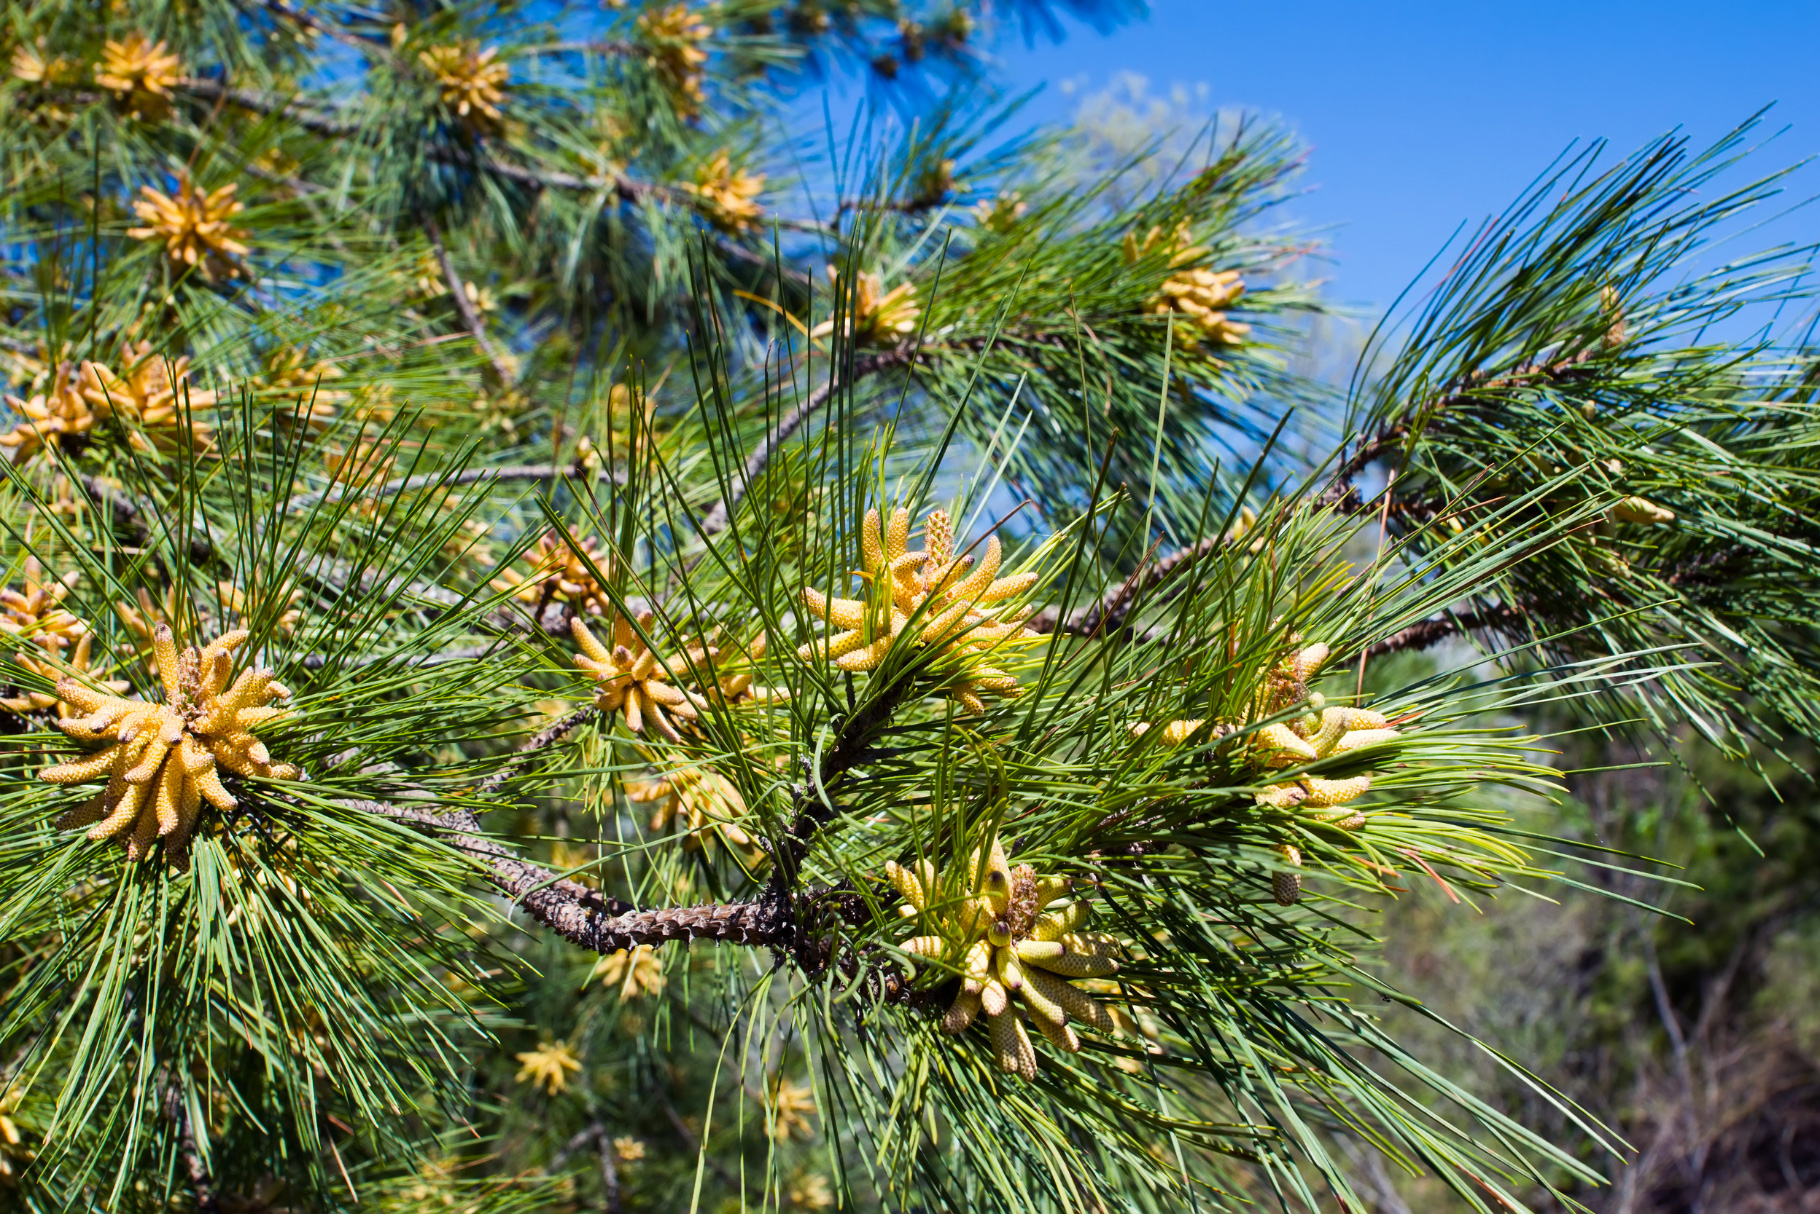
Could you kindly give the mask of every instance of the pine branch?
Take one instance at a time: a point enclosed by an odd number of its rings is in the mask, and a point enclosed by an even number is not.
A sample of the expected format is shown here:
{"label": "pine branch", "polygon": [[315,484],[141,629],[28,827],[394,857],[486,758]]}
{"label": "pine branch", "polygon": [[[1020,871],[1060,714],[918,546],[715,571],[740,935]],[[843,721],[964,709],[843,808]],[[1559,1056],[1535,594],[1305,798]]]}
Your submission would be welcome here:
{"label": "pine branch", "polygon": [[623,483],[624,475],[603,469],[591,469],[580,461],[566,465],[553,464],[519,465],[467,469],[455,474],[424,473],[358,488],[343,485],[305,494],[292,499],[288,508],[289,513],[306,511],[319,504],[334,505],[344,500],[368,498],[376,499],[424,488],[452,488],[481,483],[594,479]]}
{"label": "pine branch", "polygon": [[[631,205],[651,200],[696,209],[700,199],[690,193],[620,175],[585,177],[559,170],[527,167],[504,162],[490,155],[478,155],[468,149],[433,143],[424,149],[424,156],[433,162],[473,170],[541,192],[547,190],[586,193],[605,191]],[[180,82],[179,90],[201,101],[225,101],[254,112],[285,116],[311,132],[332,138],[345,138],[360,133],[359,124],[328,116],[306,103],[286,101],[255,90],[231,88],[212,80],[193,79]],[[765,270],[778,270],[769,257],[717,233],[712,242],[723,257]],[[827,226],[807,221],[775,219],[777,227],[822,234]],[[780,276],[799,289],[807,289],[811,280],[805,272],[783,268]],[[306,183],[289,183],[294,189]]]}
{"label": "pine branch", "polygon": [[856,359],[845,378],[834,374],[768,433],[762,446],[747,457],[737,478],[730,483],[726,496],[707,512],[700,524],[703,534],[715,534],[727,528],[732,513],[785,441],[826,405],[836,392],[880,371],[908,364],[922,357],[913,347],[907,345],[888,351]]}
{"label": "pine branch", "polygon": [[[726,1186],[744,1191],[747,1187],[736,1179],[721,1161],[706,1153],[699,1138],[677,1111],[665,1092],[659,1089],[655,1093],[670,1123],[688,1150],[707,1162],[709,1166]],[[763,1206],[762,1196],[756,1204]]]}
{"label": "pine branch", "polygon": [[178,81],[175,89],[197,100],[215,103],[224,102],[256,113],[285,117],[314,133],[333,138],[341,138],[357,134],[360,128],[357,124],[325,115],[320,107],[293,98],[286,100],[258,90],[234,88],[216,80],[191,78]]}
{"label": "pine branch", "polygon": [[615,1145],[603,1130],[596,1138],[596,1148],[601,1170],[606,1214],[622,1214],[623,1201],[614,1159]]}
{"label": "pine branch", "polygon": [[[1418,418],[1424,427],[1436,415],[1464,404],[1482,403],[1487,394],[1544,383],[1558,383],[1583,370],[1583,364],[1604,351],[1599,347],[1588,347],[1569,357],[1544,363],[1529,363],[1501,375],[1482,370],[1471,373],[1452,384],[1430,402],[1403,409],[1400,419]],[[1345,495],[1357,473],[1409,441],[1412,423],[1406,419],[1383,424],[1370,439],[1363,441],[1337,467],[1321,500],[1327,505]]]}
{"label": "pine branch", "polygon": [[483,321],[468,294],[465,284],[455,268],[434,218],[424,211],[419,216],[450,294],[460,317],[491,366],[502,388],[510,386],[515,381],[515,376],[488,335]]}
{"label": "pine branch", "polygon": [[489,797],[521,771],[541,752],[560,741],[576,728],[598,717],[601,711],[597,706],[590,704],[564,717],[533,736],[517,753],[512,760],[481,783],[475,795],[483,799]]}
{"label": "pine branch", "polygon": [[1407,650],[1426,649],[1453,636],[1481,630],[1510,630],[1525,622],[1528,617],[1510,606],[1495,606],[1462,615],[1451,615],[1422,621],[1398,631],[1366,649],[1366,658],[1376,658]]}
{"label": "pine branch", "polygon": [[363,35],[344,29],[337,23],[326,22],[307,12],[294,8],[283,0],[262,0],[262,7],[292,22],[337,41],[369,52],[378,51],[390,58],[390,45],[386,40],[376,35]]}
{"label": "pine branch", "polygon": [[596,40],[592,41],[567,41],[519,48],[515,53],[522,55],[553,54],[594,54],[606,57],[627,57],[637,53],[638,49],[633,44],[617,40]]}
{"label": "pine branch", "polygon": [[207,1165],[198,1147],[189,1116],[178,1087],[173,1083],[165,1091],[166,1116],[177,1129],[178,1148],[184,1162],[197,1214],[218,1214],[220,1207],[213,1180]]}
{"label": "pine branch", "polygon": [[587,1146],[605,1133],[605,1127],[601,1121],[597,1120],[576,1133],[553,1155],[544,1169],[545,1175],[552,1175],[558,1172],[570,1156]]}
{"label": "pine branch", "polygon": [[1171,553],[1159,561],[1143,563],[1120,585],[1107,593],[1096,603],[1081,608],[1062,621],[1054,610],[1041,612],[1026,622],[1026,626],[1040,633],[1060,631],[1076,636],[1091,636],[1101,632],[1110,633],[1119,629],[1147,592],[1161,585],[1192,566],[1201,557],[1225,542],[1225,536],[1211,536]]}
{"label": "pine branch", "polygon": [[[157,514],[156,509],[149,509],[123,491],[96,476],[87,474],[73,474],[72,479],[81,486],[95,504],[109,508],[115,521],[128,529],[139,546],[149,546],[157,537],[149,520]],[[191,561],[200,565],[211,561],[215,555],[213,547],[205,536],[197,533],[189,542],[188,554]]]}
{"label": "pine branch", "polygon": [[598,1153],[601,1168],[604,1197],[603,1208],[610,1214],[620,1214],[623,1208],[623,1201],[614,1160],[614,1146],[603,1123],[597,1120],[573,1135],[551,1159],[544,1169],[545,1176],[558,1173],[571,1155],[592,1144]]}
{"label": "pine branch", "polygon": [[429,828],[451,846],[484,862],[491,882],[538,921],[579,947],[603,953],[678,940],[703,939],[758,945],[774,943],[764,925],[764,910],[759,902],[713,904],[639,911],[578,883],[560,878],[541,866],[513,855],[501,844],[483,834],[472,810],[439,813],[435,808],[374,801],[344,801],[346,808]]}

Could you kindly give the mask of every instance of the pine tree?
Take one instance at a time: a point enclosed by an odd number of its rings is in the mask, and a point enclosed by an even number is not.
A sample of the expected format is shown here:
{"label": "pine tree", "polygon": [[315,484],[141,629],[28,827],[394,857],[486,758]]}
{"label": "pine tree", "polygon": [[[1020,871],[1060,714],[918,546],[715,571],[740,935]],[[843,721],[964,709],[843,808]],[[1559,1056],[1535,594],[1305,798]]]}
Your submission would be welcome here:
{"label": "pine tree", "polygon": [[[1429,890],[1466,905],[1639,862],[1536,831],[1561,784],[1543,728],[1671,738],[1690,727],[1745,768],[1820,730],[1817,425],[1799,248],[1722,261],[1710,251],[1779,189],[1739,164],[1748,126],[1706,152],[1669,137],[1615,161],[1596,148],[1562,162],[1466,245],[1419,307],[1377,335],[1344,399],[1292,371],[1322,307],[1302,235],[1278,221],[1301,151],[1268,123],[1216,123],[1170,167],[1082,148],[1063,131],[1008,138],[978,50],[991,29],[1130,17],[1123,4],[633,0],[623,5],[302,5],[283,0],[49,0],[8,10],[1,95],[7,403],[0,905],[0,1182],[21,1210],[454,1209],[1355,1210],[1358,1147],[1439,1178],[1468,1210],[1531,1208],[1623,1144],[1504,1058],[1582,1137],[1550,1142],[1426,1065],[1380,1027],[1377,1005],[1411,1001],[1373,958],[1372,906]],[[867,76],[875,121],[786,130],[793,89],[829,70]],[[1397,685],[1382,658],[1447,642],[1448,673]]]}

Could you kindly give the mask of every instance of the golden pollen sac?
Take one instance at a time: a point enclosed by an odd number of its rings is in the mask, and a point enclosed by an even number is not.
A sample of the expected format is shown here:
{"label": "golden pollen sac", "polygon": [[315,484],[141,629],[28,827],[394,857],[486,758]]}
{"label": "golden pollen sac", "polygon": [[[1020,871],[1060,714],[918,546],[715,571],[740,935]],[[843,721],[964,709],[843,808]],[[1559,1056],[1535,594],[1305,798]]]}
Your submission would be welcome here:
{"label": "golden pollen sac", "polygon": [[1296,870],[1301,867],[1302,859],[1299,849],[1293,845],[1285,844],[1279,850],[1279,854],[1285,865],[1289,866],[1274,873],[1272,877],[1272,888],[1274,900],[1280,905],[1292,905],[1299,901],[1301,896],[1301,876]]}
{"label": "golden pollen sac", "polygon": [[609,594],[595,575],[596,570],[611,579],[613,566],[611,556],[601,548],[597,537],[588,536],[575,545],[552,528],[519,558],[523,569],[506,568],[491,584],[495,590],[511,593],[514,598],[538,609],[539,614],[552,603],[563,603],[579,614],[602,617],[614,611]]}
{"label": "golden pollen sac", "polygon": [[577,666],[592,676],[596,683],[595,702],[603,711],[620,714],[628,731],[641,735],[649,728],[670,742],[682,741],[672,717],[691,723],[699,719],[699,706],[692,694],[676,686],[646,639],[655,625],[655,615],[647,610],[637,617],[637,628],[622,614],[615,615],[610,647],[602,643],[578,616],[570,621],[571,631],[582,652],[576,659]]}
{"label": "golden pollen sac", "polygon": [[22,464],[46,448],[62,451],[65,438],[77,439],[88,436],[98,418],[83,395],[75,363],[65,361],[57,364],[50,386],[26,398],[10,395],[5,396],[5,402],[22,420],[12,431],[0,436],[0,445],[12,449],[14,464]]}
{"label": "golden pollen sac", "polygon": [[682,188],[696,197],[706,218],[721,230],[736,234],[744,234],[753,230],[762,214],[762,209],[756,200],[765,187],[766,175],[749,172],[732,164],[731,150],[723,148],[698,170],[694,183],[684,183]]}
{"label": "golden pollen sac", "polygon": [[[860,345],[881,346],[896,345],[914,334],[921,311],[915,282],[904,282],[887,292],[882,290],[882,279],[877,273],[861,272],[851,290],[851,306],[846,309],[841,330]],[[831,317],[811,329],[811,337],[825,337],[835,333],[836,321]],[[830,282],[840,291],[837,267],[829,265],[827,269]]]}
{"label": "golden pollen sac", "polygon": [[144,340],[136,344],[123,341],[117,362],[119,374],[103,362],[83,361],[77,388],[96,419],[118,417],[129,422],[129,440],[136,451],[180,451],[185,445],[200,451],[212,442],[212,428],[193,414],[216,405],[216,393],[196,388],[190,383],[191,361],[188,355],[169,358]]}
{"label": "golden pollen sac", "polygon": [[670,92],[679,112],[686,117],[693,116],[705,100],[703,68],[709,57],[705,45],[714,33],[714,28],[684,3],[676,3],[659,8],[647,8],[638,18],[636,24],[646,63],[658,81]]}
{"label": "golden pollen sac", "polygon": [[250,251],[244,241],[248,233],[229,222],[246,208],[234,197],[239,185],[233,181],[208,192],[196,185],[186,176],[181,178],[175,195],[168,195],[148,185],[141,187],[142,198],[133,202],[133,209],[146,226],[129,229],[127,235],[139,240],[162,242],[174,273],[193,270],[209,283],[245,272],[239,260]]}
{"label": "golden pollen sac", "polygon": [[161,840],[165,862],[176,868],[188,867],[188,847],[205,801],[224,812],[238,804],[221,780],[221,768],[242,777],[287,780],[298,778],[295,766],[275,762],[252,730],[288,715],[270,703],[292,694],[267,669],[247,668],[234,678],[233,653],[250,638],[246,629],[231,631],[201,648],[179,649],[169,625],[159,623],[153,633],[156,662],[165,697],[163,703],[125,699],[67,676],[58,682],[58,698],[72,710],[57,725],[72,741],[104,743],[101,749],[41,770],[38,779],[63,786],[105,781],[104,790],[59,818],[59,829],[87,828],[91,840],[112,839],[125,846],[129,860],[143,860]]}
{"label": "golden pollen sac", "polygon": [[[1308,694],[1307,686],[1330,655],[1328,646],[1318,643],[1296,650],[1283,659],[1260,692],[1255,709],[1258,718],[1277,715],[1305,701],[1311,710],[1300,718],[1270,723],[1254,731],[1250,742],[1257,761],[1267,769],[1294,768],[1392,742],[1402,736],[1381,713],[1368,709],[1327,705],[1321,696]],[[1258,804],[1279,809],[1303,808],[1318,811],[1314,820],[1349,831],[1364,826],[1368,820],[1363,813],[1339,808],[1366,794],[1371,788],[1372,774],[1364,773],[1337,780],[1310,774],[1271,784],[1255,795]]]}
{"label": "golden pollen sac", "polygon": [[182,63],[164,41],[154,43],[141,33],[132,32],[123,40],[106,42],[101,61],[94,70],[94,83],[113,93],[134,119],[158,120],[168,114],[172,88],[182,77]]}
{"label": "golden pollen sac", "polygon": [[1072,882],[1066,877],[1039,877],[1028,864],[1010,865],[997,839],[983,852],[976,850],[964,868],[940,875],[926,859],[911,866],[887,863],[885,876],[905,901],[900,912],[923,932],[901,943],[903,951],[960,974],[960,987],[942,1020],[944,1031],[957,1035],[966,1031],[983,1011],[995,1062],[1001,1070],[1031,1081],[1037,1073],[1037,1055],[1024,1024],[1028,1021],[1052,1047],[1071,1053],[1081,1049],[1077,1023],[1111,1034],[1115,1026],[1112,1014],[1070,980],[1105,978],[1117,972],[1121,946],[1113,936],[1084,930],[1091,910],[1085,899],[1068,900]]}
{"label": "golden pollen sac", "polygon": [[419,53],[418,61],[439,87],[441,104],[454,113],[463,126],[478,134],[497,130],[503,118],[504,88],[510,73],[509,65],[498,60],[498,47],[482,48],[475,42],[461,42],[429,48]]}
{"label": "golden pollen sac", "polygon": [[61,606],[76,580],[74,573],[52,578],[35,556],[28,555],[23,563],[24,589],[0,588],[0,631],[17,640],[30,642],[47,651],[60,654],[74,641],[79,643],[90,634],[88,626]]}
{"label": "golden pollen sac", "polygon": [[1001,667],[1000,653],[1041,638],[1021,625],[1028,611],[1001,605],[1027,592],[1039,578],[1034,571],[999,578],[1002,553],[997,536],[990,536],[976,565],[973,555],[955,555],[952,525],[945,510],[932,511],[924,525],[926,548],[908,552],[909,511],[899,508],[886,524],[877,509],[868,510],[862,528],[864,576],[871,588],[868,599],[831,598],[808,586],[799,593],[811,617],[826,621],[833,631],[826,640],[801,646],[798,655],[808,661],[820,655],[843,670],[856,673],[875,669],[907,630],[909,645],[935,651],[940,655],[932,670],[943,680],[940,693],[958,701],[970,714],[985,714],[987,697],[1015,698],[1020,691],[1016,677]]}
{"label": "golden pollen sac", "polygon": [[517,1053],[516,1058],[522,1065],[516,1076],[516,1082],[531,1084],[533,1088],[542,1088],[547,1095],[555,1096],[568,1088],[569,1072],[581,1072],[582,1062],[571,1046],[565,1041],[546,1040],[533,1050]]}
{"label": "golden pollen sac", "polygon": [[1128,265],[1159,253],[1166,254],[1171,273],[1148,306],[1152,314],[1178,317],[1177,340],[1191,350],[1204,340],[1215,346],[1234,347],[1244,344],[1252,326],[1230,319],[1229,311],[1247,288],[1238,270],[1215,271],[1198,264],[1210,254],[1207,248],[1195,245],[1185,224],[1170,234],[1155,226],[1140,240],[1134,232],[1126,234],[1123,252]]}
{"label": "golden pollen sac", "polygon": [[1626,496],[1611,507],[1608,513],[1612,521],[1648,525],[1672,523],[1677,517],[1674,511],[1640,496]]}
{"label": "golden pollen sac", "polygon": [[767,853],[741,823],[749,816],[747,806],[737,787],[723,775],[705,764],[682,763],[666,767],[655,779],[627,782],[625,790],[628,801],[654,805],[650,828],[653,833],[664,833],[681,823],[689,850],[707,848],[717,836],[740,855],[748,869],[766,861]]}

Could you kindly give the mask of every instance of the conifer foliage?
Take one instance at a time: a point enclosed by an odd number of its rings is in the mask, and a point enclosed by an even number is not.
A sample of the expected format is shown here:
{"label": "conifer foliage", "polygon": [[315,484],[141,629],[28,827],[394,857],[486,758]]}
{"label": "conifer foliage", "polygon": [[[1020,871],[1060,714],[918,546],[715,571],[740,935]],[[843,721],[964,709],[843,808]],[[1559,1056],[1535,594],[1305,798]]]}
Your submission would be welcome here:
{"label": "conifer foliage", "polygon": [[[1777,190],[1738,168],[1739,140],[1569,161],[1474,238],[1413,314],[1380,334],[1345,401],[1294,374],[1317,302],[1301,236],[1274,221],[1300,151],[1266,123],[1216,123],[1176,172],[1099,160],[1058,131],[1007,139],[979,87],[993,33],[1132,16],[1120,3],[632,0],[612,5],[315,4],[280,0],[53,0],[9,9],[0,32],[3,425],[0,622],[0,1201],[25,1210],[989,1210],[1364,1209],[1347,1175],[1359,1144],[1443,1181],[1466,1210],[1521,1209],[1621,1144],[1584,1117],[1578,1142],[1547,1142],[1399,1047],[1373,1009],[1405,995],[1371,956],[1373,903],[1429,891],[1463,902],[1563,883],[1611,858],[1538,830],[1560,785],[1536,707],[1649,736],[1698,729],[1741,763],[1820,730],[1819,441],[1802,316],[1801,249],[1719,262],[1708,245]],[[849,131],[785,128],[793,89],[826,72],[863,75],[881,121]],[[1383,658],[1453,639],[1461,670],[1399,686]],[[1161,189],[1113,189],[1140,167]]]}

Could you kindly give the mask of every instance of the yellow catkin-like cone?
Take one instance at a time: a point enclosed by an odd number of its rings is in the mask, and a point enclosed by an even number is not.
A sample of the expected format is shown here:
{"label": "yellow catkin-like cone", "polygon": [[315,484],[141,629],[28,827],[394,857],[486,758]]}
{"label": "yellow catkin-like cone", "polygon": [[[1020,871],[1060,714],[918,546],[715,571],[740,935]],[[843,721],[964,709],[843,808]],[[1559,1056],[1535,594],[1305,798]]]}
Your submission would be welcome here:
{"label": "yellow catkin-like cone", "polygon": [[1368,773],[1342,780],[1332,780],[1306,776],[1302,782],[1308,793],[1302,804],[1309,807],[1328,807],[1345,804],[1370,791],[1371,777]]}
{"label": "yellow catkin-like cone", "polygon": [[984,556],[964,579],[961,575],[976,564],[972,557],[955,557],[952,521],[942,510],[932,511],[924,527],[925,549],[908,552],[911,529],[909,511],[895,508],[885,520],[876,508],[867,511],[861,531],[866,595],[859,599],[834,598],[813,586],[799,591],[807,617],[827,623],[826,636],[798,647],[803,660],[825,660],[852,674],[877,670],[894,651],[931,650],[938,654],[939,693],[958,701],[972,715],[987,713],[990,698],[1016,699],[1021,689],[1003,654],[1006,646],[1032,643],[1040,637],[1022,624],[1028,612],[1005,601],[1028,590],[1039,578],[1034,571],[997,579],[1003,549],[997,537],[987,537]]}
{"label": "yellow catkin-like cone", "polygon": [[1037,1065],[1034,1048],[1018,1017],[1013,1012],[991,1016],[989,1023],[992,1046],[997,1064],[1002,1071],[1019,1075],[1027,1081],[1035,1079]]}
{"label": "yellow catkin-like cone", "polygon": [[1068,1015],[1063,1005],[1051,996],[1037,978],[1043,971],[1033,967],[1025,972],[1020,994],[1025,1007],[1031,1012],[1033,1019],[1039,1022],[1046,1021],[1056,1025],[1066,1024]]}
{"label": "yellow catkin-like cone", "polygon": [[1085,931],[1092,903],[1084,898],[1058,903],[1076,888],[1071,877],[1038,875],[1030,863],[1011,864],[999,839],[982,842],[940,876],[927,860],[917,860],[915,869],[893,862],[885,874],[904,901],[895,909],[900,917],[913,919],[923,934],[901,941],[898,947],[912,958],[932,960],[937,982],[959,974],[959,990],[941,1021],[947,1033],[963,1034],[982,1013],[987,1015],[994,1057],[1000,1068],[1028,1079],[1036,1074],[1036,1055],[1020,1018],[1031,1019],[1051,1047],[1070,1053],[1083,1048],[1073,1021],[1109,1033],[1114,1026],[1110,1014],[1067,980],[1071,977],[1103,977],[1117,972],[1121,943],[1106,933]]}
{"label": "yellow catkin-like cone", "polygon": [[84,828],[101,820],[105,815],[103,794],[98,794],[92,798],[76,807],[72,808],[57,819],[55,826],[57,830],[70,830]]}
{"label": "yellow catkin-like cone", "polygon": [[162,839],[167,863],[182,866],[204,797],[224,811],[238,804],[219,779],[219,766],[243,778],[296,779],[297,768],[276,762],[250,730],[283,717],[283,710],[267,707],[270,700],[290,695],[263,670],[248,670],[224,693],[231,667],[231,653],[249,638],[245,629],[228,633],[203,648],[180,648],[169,626],[161,622],[150,633],[166,702],[127,700],[68,676],[58,682],[58,695],[70,714],[58,720],[59,728],[74,741],[103,744],[101,751],[40,770],[39,778],[49,783],[70,784],[106,779],[102,794],[65,813],[58,821],[61,829],[84,829],[91,840],[112,840],[125,847],[129,860],[145,859]]}
{"label": "yellow catkin-like cone", "polygon": [[1079,1052],[1081,1045],[1078,1035],[1066,1023],[1055,1023],[1041,1016],[1033,1016],[1032,1021],[1047,1040],[1059,1048],[1070,1053]]}
{"label": "yellow catkin-like cone", "polygon": [[1305,683],[1312,680],[1332,652],[1325,643],[1315,643],[1300,650],[1295,657],[1295,668],[1298,679]]}
{"label": "yellow catkin-like cone", "polygon": [[1026,969],[1027,986],[1060,1006],[1070,1019],[1089,1025],[1103,1032],[1113,1032],[1114,1021],[1106,1008],[1080,989],[1038,967]]}
{"label": "yellow catkin-like cone", "polygon": [[1040,942],[1060,941],[1062,937],[1084,925],[1088,915],[1088,905],[1083,902],[1075,902],[1060,912],[1040,915],[1031,933],[1032,940]]}
{"label": "yellow catkin-like cone", "polygon": [[[1278,904],[1287,906],[1298,902],[1301,895],[1301,878],[1299,873],[1291,870],[1280,870],[1272,876],[1273,896]],[[1279,850],[1284,862],[1297,868],[1301,866],[1302,860],[1300,850],[1293,845],[1284,844]]]}
{"label": "yellow catkin-like cone", "polygon": [[1611,507],[1609,513],[1613,521],[1649,525],[1673,522],[1677,517],[1674,511],[1639,496],[1627,496]]}
{"label": "yellow catkin-like cone", "polygon": [[982,983],[980,997],[983,1009],[993,1018],[1003,1018],[1009,1005],[1009,995],[1004,985],[996,978],[991,978]]}
{"label": "yellow catkin-like cone", "polygon": [[1032,961],[1030,965],[1069,977],[1103,977],[1117,972],[1117,962],[1109,957],[1097,956],[1075,953],[1068,953],[1061,956],[1041,961]]}
{"label": "yellow catkin-like cone", "polygon": [[981,999],[977,993],[962,991],[955,998],[945,1013],[942,1024],[945,1031],[951,1034],[957,1035],[963,1032],[970,1026],[981,1010]]}

